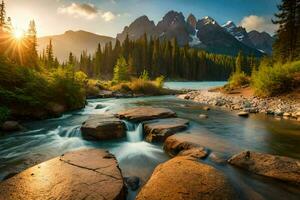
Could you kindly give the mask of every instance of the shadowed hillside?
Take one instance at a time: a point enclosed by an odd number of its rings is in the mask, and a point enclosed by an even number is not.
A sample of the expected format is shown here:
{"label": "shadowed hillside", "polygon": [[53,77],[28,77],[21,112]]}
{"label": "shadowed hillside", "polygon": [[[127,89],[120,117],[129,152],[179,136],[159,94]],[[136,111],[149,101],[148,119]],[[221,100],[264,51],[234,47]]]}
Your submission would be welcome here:
{"label": "shadowed hillside", "polygon": [[98,42],[99,43],[103,46],[107,43],[111,41],[114,43],[114,38],[106,36],[99,35],[92,33],[80,30],[81,31],[67,31],[63,34],[61,35],[49,36],[38,38],[38,51],[41,53],[46,47],[49,43],[49,41],[51,38],[53,43],[54,49],[54,54],[58,59],[59,61],[63,61],[67,60],[69,53],[72,52],[76,57],[80,57],[80,53],[84,50],[87,50],[88,53],[92,53],[97,47]]}

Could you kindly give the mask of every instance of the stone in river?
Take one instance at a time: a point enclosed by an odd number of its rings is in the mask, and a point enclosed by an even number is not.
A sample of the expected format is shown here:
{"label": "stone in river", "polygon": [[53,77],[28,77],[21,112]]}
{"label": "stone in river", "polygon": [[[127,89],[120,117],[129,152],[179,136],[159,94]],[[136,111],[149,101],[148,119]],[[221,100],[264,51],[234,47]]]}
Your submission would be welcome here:
{"label": "stone in river", "polygon": [[249,113],[244,111],[240,112],[236,115],[243,117],[248,117],[249,115]]}
{"label": "stone in river", "polygon": [[144,187],[141,190],[135,200],[213,200],[220,199],[225,200],[234,199],[233,189],[224,175],[220,172],[211,166],[198,162],[198,160],[194,158],[185,156],[181,156],[172,159],[156,167],[151,177]]}
{"label": "stone in river", "polygon": [[184,130],[187,129],[188,125],[189,125],[189,121],[184,119],[178,118],[167,118],[165,119],[161,119],[153,120],[145,122],[143,126],[146,137],[146,141],[151,142],[161,142],[165,141],[166,138],[176,133]]}
{"label": "stone in river", "polygon": [[135,191],[139,188],[140,184],[140,178],[135,176],[131,176],[133,177],[125,177],[125,183],[127,187],[128,188],[132,190],[133,191]]}
{"label": "stone in river", "polygon": [[106,151],[97,149],[86,149],[64,154],[60,157],[55,158],[28,169],[20,173],[15,176],[0,183],[0,200],[42,199],[79,200],[85,199],[98,200],[126,200],[126,194],[122,175],[115,157]]}
{"label": "stone in river", "polygon": [[158,108],[147,106],[141,106],[143,107],[138,107],[130,108],[126,110],[120,112],[116,114],[117,117],[121,119],[124,119],[135,122],[141,122],[149,120],[156,119],[167,118],[176,117],[176,113],[169,109],[163,108]]}
{"label": "stone in river", "polygon": [[287,157],[273,155],[255,152],[249,151],[245,151],[233,156],[233,157],[228,160],[229,163],[238,167],[245,169],[254,173],[276,179],[300,185],[300,160],[295,159]]}
{"label": "stone in river", "polygon": [[200,114],[199,117],[200,119],[204,119],[208,118],[208,115],[204,114]]}
{"label": "stone in river", "polygon": [[168,137],[164,143],[164,149],[169,155],[173,157],[179,155],[187,155],[198,158],[205,158],[207,155],[208,154],[204,147],[197,143],[197,140],[194,139],[194,137],[190,137],[190,135],[186,134],[182,134],[180,135],[175,135]]}
{"label": "stone in river", "polygon": [[95,109],[102,109],[106,107],[107,106],[101,105],[103,104],[100,104],[96,105]]}
{"label": "stone in river", "polygon": [[91,115],[88,120],[84,122],[81,128],[82,134],[85,139],[94,140],[103,140],[116,139],[124,137],[126,134],[126,127],[125,123],[121,120],[117,118],[112,115]]}
{"label": "stone in river", "polygon": [[22,129],[22,126],[16,121],[7,121],[5,122],[4,122],[1,128],[3,131],[10,132],[18,131]]}

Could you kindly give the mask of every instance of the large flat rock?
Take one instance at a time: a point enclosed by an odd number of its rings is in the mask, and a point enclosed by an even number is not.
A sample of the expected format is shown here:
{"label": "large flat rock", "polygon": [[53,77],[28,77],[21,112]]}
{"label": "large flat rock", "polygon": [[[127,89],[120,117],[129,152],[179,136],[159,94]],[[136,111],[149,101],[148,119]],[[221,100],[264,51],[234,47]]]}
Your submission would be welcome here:
{"label": "large flat rock", "polygon": [[144,122],[144,132],[146,136],[146,141],[151,142],[162,142],[170,136],[176,133],[184,130],[188,128],[189,122],[188,120],[179,118],[167,118],[165,119],[160,119]]}
{"label": "large flat rock", "polygon": [[117,162],[114,156],[104,150],[92,149],[87,149],[68,153],[30,168],[11,178],[0,183],[0,200],[44,200],[48,199],[73,200],[80,200],[84,199],[95,200],[125,200],[125,193],[123,178]]}
{"label": "large flat rock", "polygon": [[233,156],[233,157],[228,160],[229,163],[236,166],[247,170],[257,174],[284,181],[300,185],[300,160],[293,159],[288,157],[278,156],[249,151],[245,151]]}
{"label": "large flat rock", "polygon": [[156,108],[148,106],[144,106],[142,107],[138,107],[130,108],[126,110],[120,112],[116,114],[117,117],[121,119],[125,119],[134,122],[139,122],[151,120],[156,119],[168,118],[172,117],[176,117],[176,113],[169,109],[163,108]]}
{"label": "large flat rock", "polygon": [[178,134],[180,135],[175,135],[168,137],[164,143],[164,149],[169,155],[173,157],[179,155],[187,156],[191,156],[197,158],[203,158],[207,156],[207,152],[204,147],[200,145],[198,141],[199,139],[201,139],[194,135],[190,134]]}
{"label": "large flat rock", "polygon": [[189,157],[176,157],[158,166],[153,173],[150,179],[138,194],[136,200],[213,200],[220,199],[225,200],[234,199],[233,190],[223,174],[211,166],[198,162],[197,159]]}
{"label": "large flat rock", "polygon": [[121,120],[117,118],[112,115],[91,115],[88,120],[84,122],[81,128],[82,134],[84,138],[92,140],[105,140],[122,138],[122,137],[126,136],[126,127],[125,123]]}

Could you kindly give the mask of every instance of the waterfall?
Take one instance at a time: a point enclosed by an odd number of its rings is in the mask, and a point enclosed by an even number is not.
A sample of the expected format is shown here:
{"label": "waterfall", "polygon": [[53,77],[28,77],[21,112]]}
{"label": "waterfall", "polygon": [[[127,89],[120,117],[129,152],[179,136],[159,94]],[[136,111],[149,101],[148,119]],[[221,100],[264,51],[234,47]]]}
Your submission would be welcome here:
{"label": "waterfall", "polygon": [[69,137],[67,138],[76,137],[80,137],[81,135],[80,126],[76,126],[72,127],[60,128],[58,134],[62,137]]}
{"label": "waterfall", "polygon": [[133,127],[129,127],[127,130],[127,137],[129,142],[133,142],[134,143],[143,141],[143,124],[141,123],[137,125],[132,129],[131,128]]}

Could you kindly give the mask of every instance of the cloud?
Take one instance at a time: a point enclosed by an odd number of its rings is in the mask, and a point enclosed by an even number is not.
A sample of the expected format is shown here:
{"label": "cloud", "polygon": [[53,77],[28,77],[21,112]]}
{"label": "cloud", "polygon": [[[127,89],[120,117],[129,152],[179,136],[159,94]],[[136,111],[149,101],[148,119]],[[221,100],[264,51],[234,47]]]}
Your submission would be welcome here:
{"label": "cloud", "polygon": [[246,28],[247,31],[256,30],[260,32],[262,32],[264,31],[269,33],[273,35],[277,28],[277,26],[272,23],[271,20],[267,19],[266,18],[254,15],[249,15],[251,16],[247,16],[242,19],[239,25],[245,28]]}
{"label": "cloud", "polygon": [[84,3],[81,4],[77,3],[73,3],[68,6],[63,6],[58,8],[58,13],[72,15],[70,16],[79,17],[84,17],[88,19],[94,19],[96,16],[97,18],[98,11],[96,7],[92,4],[88,4]]}
{"label": "cloud", "polygon": [[116,17],[116,15],[109,11],[105,12],[101,14],[101,18],[105,20],[106,22],[114,20]]}

